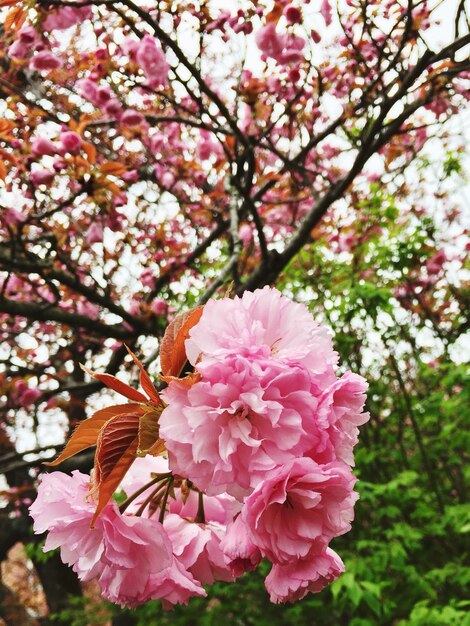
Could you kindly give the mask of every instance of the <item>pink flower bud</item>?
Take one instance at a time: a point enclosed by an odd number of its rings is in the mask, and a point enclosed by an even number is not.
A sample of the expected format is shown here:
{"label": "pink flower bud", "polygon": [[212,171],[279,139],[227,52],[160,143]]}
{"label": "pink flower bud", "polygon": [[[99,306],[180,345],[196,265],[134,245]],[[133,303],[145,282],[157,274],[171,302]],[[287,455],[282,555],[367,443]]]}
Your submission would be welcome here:
{"label": "pink flower bud", "polygon": [[66,131],[61,133],[61,143],[64,151],[69,153],[73,155],[77,155],[79,153],[82,142],[81,138],[76,132],[70,131]]}
{"label": "pink flower bud", "polygon": [[121,115],[120,122],[125,125],[134,126],[138,126],[145,122],[144,116],[139,112],[133,109],[128,109]]}
{"label": "pink flower bud", "polygon": [[103,227],[101,222],[97,221],[93,221],[88,228],[85,235],[87,242],[91,245],[95,243],[101,243],[103,240]]}
{"label": "pink flower bud", "polygon": [[55,144],[49,139],[44,137],[38,137],[34,139],[31,147],[32,151],[35,156],[45,156],[43,155],[52,156],[57,153],[57,148]]}
{"label": "pink flower bud", "polygon": [[36,187],[43,184],[48,185],[53,181],[55,173],[44,169],[41,169],[32,171],[30,175],[30,179],[34,186]]}
{"label": "pink flower bud", "polygon": [[50,71],[58,68],[62,66],[62,61],[55,56],[49,51],[45,50],[37,53],[31,60],[29,66],[32,69],[39,71]]}
{"label": "pink flower bud", "polygon": [[289,24],[302,23],[302,15],[301,10],[293,5],[287,5],[284,10],[284,15],[286,20]]}

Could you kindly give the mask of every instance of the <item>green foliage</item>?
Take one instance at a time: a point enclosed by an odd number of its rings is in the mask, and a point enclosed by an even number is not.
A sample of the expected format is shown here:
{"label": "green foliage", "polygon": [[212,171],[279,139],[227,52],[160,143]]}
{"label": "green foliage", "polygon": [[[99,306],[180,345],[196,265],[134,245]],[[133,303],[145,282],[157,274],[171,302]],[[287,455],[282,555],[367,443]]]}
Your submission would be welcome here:
{"label": "green foliage", "polygon": [[46,552],[43,551],[45,540],[37,542],[33,542],[27,543],[23,545],[25,552],[28,558],[35,562],[40,563],[44,563],[51,559],[54,555],[59,553],[59,549],[53,550]]}
{"label": "green foliage", "polygon": [[112,616],[112,608],[106,603],[96,603],[85,597],[70,597],[69,606],[63,610],[50,616],[51,621],[59,625],[70,626],[100,626],[108,621]]}

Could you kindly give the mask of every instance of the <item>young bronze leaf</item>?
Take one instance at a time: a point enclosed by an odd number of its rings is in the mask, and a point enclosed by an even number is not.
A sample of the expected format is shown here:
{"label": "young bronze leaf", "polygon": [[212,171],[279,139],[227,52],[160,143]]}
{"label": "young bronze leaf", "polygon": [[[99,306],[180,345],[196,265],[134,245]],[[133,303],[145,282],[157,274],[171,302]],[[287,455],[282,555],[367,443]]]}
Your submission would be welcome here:
{"label": "young bronze leaf", "polygon": [[158,410],[151,410],[144,413],[140,419],[139,423],[138,440],[138,447],[137,452],[138,456],[144,456],[149,453],[149,450],[153,448],[159,439],[159,426],[158,422],[162,409]]}
{"label": "young bronze leaf", "polygon": [[109,420],[118,415],[141,410],[140,405],[136,404],[125,404],[123,405],[115,405],[98,410],[91,417],[86,419],[77,426],[60,455],[53,461],[44,464],[50,466],[55,466],[61,463],[65,460],[90,447],[96,445],[100,431]]}
{"label": "young bronze leaf", "polygon": [[135,412],[115,416],[108,421],[99,434],[95,459],[95,471],[94,482],[98,495],[97,507],[92,522],[92,526],[122,480],[135,458],[138,444],[138,430],[141,413]]}
{"label": "young bronze leaf", "polygon": [[157,391],[143,365],[133,352],[126,346],[125,346],[128,352],[132,357],[135,363],[138,367],[140,371],[140,376],[139,381],[142,388],[145,391],[152,402],[158,405],[160,404],[160,399]]}
{"label": "young bronze leaf", "polygon": [[201,375],[198,371],[194,371],[181,378],[174,376],[160,376],[161,380],[162,380],[168,384],[171,382],[177,382],[184,386],[189,388],[196,383],[201,379]]}
{"label": "young bronze leaf", "polygon": [[160,355],[162,374],[165,376],[179,376],[187,360],[184,344],[189,335],[190,329],[198,323],[201,317],[203,310],[203,305],[177,316],[170,324],[167,328],[161,343]]}
{"label": "young bronze leaf", "polygon": [[109,161],[106,161],[101,164],[99,169],[101,173],[107,175],[120,176],[127,171],[125,166],[122,163]]}
{"label": "young bronze leaf", "polygon": [[144,403],[148,402],[148,399],[140,392],[112,375],[104,373],[96,373],[82,366],[82,369],[91,376],[95,378],[110,388],[127,398],[135,402]]}

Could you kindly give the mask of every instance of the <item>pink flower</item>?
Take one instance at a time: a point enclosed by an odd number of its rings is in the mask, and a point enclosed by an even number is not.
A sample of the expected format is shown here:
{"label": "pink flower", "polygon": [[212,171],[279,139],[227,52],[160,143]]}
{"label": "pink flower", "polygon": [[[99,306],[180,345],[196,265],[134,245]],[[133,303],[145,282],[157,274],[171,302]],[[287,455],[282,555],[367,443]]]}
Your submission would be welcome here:
{"label": "pink flower", "polygon": [[35,187],[39,186],[43,184],[48,185],[54,180],[55,173],[48,170],[42,169],[36,169],[30,173],[30,179]]}
{"label": "pink flower", "polygon": [[19,397],[19,404],[23,407],[27,408],[36,402],[41,396],[41,392],[36,388],[31,388],[27,387]]}
{"label": "pink flower", "polygon": [[120,122],[125,125],[134,126],[138,126],[145,122],[144,116],[139,112],[133,109],[128,109],[121,115]]}
{"label": "pink flower", "polygon": [[32,58],[29,64],[29,68],[39,71],[50,71],[58,68],[62,66],[62,61],[47,50],[43,50],[35,54]]}
{"label": "pink flower", "polygon": [[44,548],[44,552],[60,547],[62,561],[72,567],[82,580],[90,580],[103,571],[103,564],[101,560],[104,550],[103,536],[98,527],[92,530],[90,524],[95,507],[88,497],[89,476],[83,474],[78,471],[74,471],[71,477],[61,472],[54,472],[44,475],[38,489],[38,496],[30,508],[30,513],[34,521],[33,529],[37,535],[48,531]]}
{"label": "pink flower", "polygon": [[80,152],[80,148],[82,143],[82,139],[76,132],[70,131],[65,131],[61,133],[61,143],[64,150],[72,155],[76,155]]}
{"label": "pink flower", "polygon": [[154,289],[156,282],[156,278],[157,278],[154,271],[150,268],[145,268],[140,276],[140,280],[143,285],[149,287],[150,289]]}
{"label": "pink flower", "polygon": [[36,137],[31,146],[32,151],[35,156],[44,156],[42,155],[52,156],[57,153],[57,147],[50,139],[43,137]]}
{"label": "pink flower", "polygon": [[98,87],[95,81],[88,78],[84,78],[79,80],[75,83],[75,87],[79,94],[94,104],[98,103],[97,102],[98,94]]}
{"label": "pink flower", "polygon": [[88,317],[91,319],[97,319],[99,315],[100,310],[98,306],[92,303],[85,301],[79,300],[76,305],[76,309],[78,314]]}
{"label": "pink flower", "polygon": [[113,97],[104,104],[103,107],[104,112],[112,118],[117,118],[121,115],[122,111],[121,105],[117,99]]}
{"label": "pink flower", "polygon": [[25,215],[16,209],[12,207],[7,207],[0,215],[0,221],[9,226],[16,226],[26,220],[26,215]]}
{"label": "pink flower", "polygon": [[202,129],[200,135],[200,140],[197,146],[197,155],[201,160],[205,160],[209,159],[212,155],[219,156],[221,151],[220,145],[214,140],[212,135],[209,131]]}
{"label": "pink flower", "polygon": [[283,13],[286,19],[289,24],[302,23],[302,14],[300,9],[289,3],[284,9]]}
{"label": "pink flower", "polygon": [[333,369],[337,361],[337,353],[333,351],[331,339],[326,329],[314,321],[306,306],[291,301],[275,289],[268,287],[252,292],[245,292],[241,298],[210,300],[205,306],[201,319],[198,324],[191,329],[190,337],[186,342],[186,353],[191,363],[199,369],[201,364],[216,362],[232,355],[241,355],[251,360],[268,359],[273,362],[278,361],[290,366],[299,365],[309,369],[313,376],[318,374],[318,384],[324,387],[334,381]]}
{"label": "pink flower", "polygon": [[337,459],[352,466],[354,465],[353,447],[357,444],[359,431],[357,427],[369,421],[369,414],[362,412],[365,400],[365,394],[368,385],[364,378],[351,372],[347,372],[333,383],[320,397],[316,417],[317,426],[319,431],[324,431],[327,435],[327,439],[323,438],[325,445],[323,449],[317,444],[307,453],[318,462],[327,462]]}
{"label": "pink flower", "polygon": [[286,565],[274,564],[265,581],[266,588],[270,595],[270,600],[275,603],[286,602],[294,602],[301,599],[310,592],[317,593],[341,575],[344,571],[344,564],[338,555],[331,548],[326,548],[325,550],[307,559],[295,561]]}
{"label": "pink flower", "polygon": [[[239,502],[227,494],[223,494],[215,496],[210,496],[204,495],[203,500],[204,514],[206,522],[216,522],[224,526],[232,522],[235,515],[239,513],[241,506]],[[177,514],[182,518],[196,520],[199,507],[199,502],[198,493],[192,490],[183,498],[179,490],[176,490],[177,498],[171,501],[169,507],[169,512]]]}
{"label": "pink flower", "polygon": [[183,518],[176,514],[166,514],[163,525],[173,543],[173,552],[178,560],[195,578],[203,584],[211,584],[217,580],[229,581],[234,580],[231,572],[225,562],[223,553],[220,547],[220,542],[225,533],[225,526],[216,522],[208,522],[201,524]]}
{"label": "pink flower", "polygon": [[81,22],[92,17],[92,10],[90,6],[86,6],[84,7],[62,7],[55,11],[49,11],[45,20],[42,21],[41,26],[46,33],[53,30],[64,30],[73,26],[79,22]]}
{"label": "pink flower", "polygon": [[169,68],[166,58],[160,46],[155,39],[149,35],[145,35],[140,42],[135,54],[137,62],[143,70],[149,82],[153,86],[166,86]]}
{"label": "pink flower", "polygon": [[34,27],[24,25],[18,32],[16,40],[8,47],[8,54],[11,58],[18,59],[22,59],[27,58],[37,45],[39,39],[37,31]]}
{"label": "pink flower", "polygon": [[441,250],[432,257],[427,261],[426,266],[427,271],[429,275],[434,275],[438,274],[442,271],[443,265],[447,260],[446,254],[444,250]]}
{"label": "pink flower", "polygon": [[219,494],[225,491],[238,498],[245,496],[263,479],[267,471],[304,453],[311,445],[314,423],[313,416],[317,403],[310,391],[310,377],[305,369],[276,362],[251,362],[247,357],[226,357],[219,361],[203,368],[204,379],[189,388],[177,382],[171,382],[161,395],[167,404],[160,418],[160,433],[166,443],[171,470],[188,477],[202,490],[210,494]]}
{"label": "pink flower", "polygon": [[89,245],[96,243],[102,243],[103,239],[104,232],[102,223],[99,221],[93,221],[88,228],[86,232],[85,237]]}
{"label": "pink flower", "polygon": [[272,472],[254,491],[245,501],[242,513],[243,521],[249,526],[252,541],[260,549],[261,553],[274,563],[287,564],[297,559],[306,557],[315,548],[326,546],[331,539],[348,532],[353,516],[353,507],[358,495],[353,490],[355,479],[347,465],[337,462],[321,466],[308,458],[298,458]]}
{"label": "pink flower", "polygon": [[171,543],[162,525],[154,520],[126,515],[122,516],[117,513],[113,515],[103,515],[102,522],[105,549],[104,554],[105,565],[98,581],[105,598],[122,606],[134,607],[151,599],[160,599],[164,597],[170,604],[185,602],[193,595],[205,595],[204,589],[183,568],[173,556],[171,549]]}
{"label": "pink flower", "polygon": [[45,475],[38,489],[38,497],[29,509],[34,521],[34,532],[39,533],[48,531],[44,552],[60,546],[62,560],[73,567],[81,580],[90,580],[97,577],[104,597],[123,606],[133,607],[152,599],[163,599],[170,605],[179,602],[185,602],[193,595],[205,595],[204,590],[182,567],[173,555],[171,543],[162,525],[156,520],[120,514],[114,501],[110,502],[98,518],[94,529],[90,525],[95,506],[89,495],[88,489],[89,477],[75,470],[71,477],[58,471]]}
{"label": "pink flower", "polygon": [[253,242],[254,237],[253,236],[253,231],[252,227],[248,224],[242,224],[239,229],[239,230],[238,234],[243,243],[243,246],[246,247]]}
{"label": "pink flower", "polygon": [[329,0],[322,0],[322,3],[320,8],[320,12],[325,21],[326,25],[328,26],[331,24],[332,20],[332,13],[331,4]]}
{"label": "pink flower", "polygon": [[151,309],[154,314],[158,316],[166,316],[168,311],[168,303],[164,300],[162,298],[158,298],[153,301],[151,305]]}
{"label": "pink flower", "polygon": [[263,27],[256,33],[255,40],[258,47],[263,53],[274,58],[282,53],[283,45],[283,40],[276,31],[275,24],[269,23]]}
{"label": "pink flower", "polygon": [[269,23],[262,28],[258,32],[255,37],[256,44],[265,57],[273,57],[279,64],[284,65],[302,61],[303,58],[302,51],[305,45],[305,39],[291,33],[277,33],[276,27],[273,23]]}
{"label": "pink flower", "polygon": [[221,548],[224,554],[226,562],[231,570],[233,575],[237,578],[246,572],[255,570],[261,560],[262,556],[260,551],[256,545],[252,542],[248,526],[244,522],[240,514],[227,529],[227,531],[221,543]]}

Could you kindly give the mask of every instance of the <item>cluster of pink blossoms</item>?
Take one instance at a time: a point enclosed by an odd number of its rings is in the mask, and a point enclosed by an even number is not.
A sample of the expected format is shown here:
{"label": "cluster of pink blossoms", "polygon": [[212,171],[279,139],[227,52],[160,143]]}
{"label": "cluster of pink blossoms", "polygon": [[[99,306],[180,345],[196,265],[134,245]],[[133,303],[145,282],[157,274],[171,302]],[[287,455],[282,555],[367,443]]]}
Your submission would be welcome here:
{"label": "cluster of pink blossoms", "polygon": [[[336,374],[337,357],[326,329],[313,321],[308,309],[268,287],[233,299],[212,300],[205,305],[200,320],[191,329],[185,344],[186,357],[195,370],[189,379],[172,379],[161,395],[165,403],[159,419],[159,431],[169,458],[137,458],[120,487],[131,497],[120,511],[115,503],[108,504],[91,530],[94,503],[87,489],[89,478],[76,472],[71,477],[57,472],[45,476],[39,488],[38,498],[31,508],[36,532],[49,531],[45,550],[60,546],[63,560],[71,565],[83,580],[97,577],[105,598],[133,607],[149,599],[161,598],[167,607],[187,600],[193,595],[205,595],[203,585],[219,580],[229,581],[256,568],[263,557],[273,564],[265,583],[272,602],[296,601],[310,592],[318,592],[345,571],[340,557],[328,546],[332,539],[349,531],[357,494],[353,491],[355,480],[350,468],[359,427],[369,416],[362,412],[367,384],[362,377],[348,372],[339,378]],[[171,475],[175,489],[162,502],[162,485]]]}

